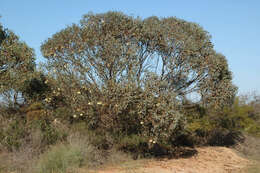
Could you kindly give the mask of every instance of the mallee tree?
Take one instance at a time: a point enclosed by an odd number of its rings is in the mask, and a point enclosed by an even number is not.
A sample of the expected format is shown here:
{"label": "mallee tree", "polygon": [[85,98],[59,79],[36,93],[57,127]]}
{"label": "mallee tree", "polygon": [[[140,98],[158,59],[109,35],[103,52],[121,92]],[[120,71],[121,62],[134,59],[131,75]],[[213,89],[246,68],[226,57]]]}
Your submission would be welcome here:
{"label": "mallee tree", "polygon": [[184,132],[186,118],[181,112],[182,104],[190,101],[187,96],[191,94],[200,95],[199,105],[218,108],[231,103],[236,90],[232,83],[232,76],[224,56],[215,52],[208,33],[202,29],[199,25],[172,17],[165,18],[151,17],[144,19],[131,17],[118,12],[109,12],[102,14],[88,14],[84,16],[80,23],[69,26],[54,35],[43,43],[41,50],[47,61],[47,68],[53,79],[57,80],[55,95],[63,95],[64,100],[70,107],[72,120],[85,120],[92,129],[99,129],[105,133],[110,132],[119,136],[128,136],[135,135],[140,136],[142,140],[163,144],[174,140]]}
{"label": "mallee tree", "polygon": [[174,92],[179,100],[184,100],[188,94],[195,93],[200,96],[202,102],[206,105],[222,106],[231,102],[236,91],[236,87],[232,83],[232,76],[225,57],[214,50],[208,32],[204,31],[199,25],[172,17],[165,18],[151,17],[145,19],[135,18],[116,12],[110,12],[102,14],[88,14],[84,16],[79,25],[74,24],[53,35],[53,37],[47,40],[41,47],[44,57],[49,60],[49,65],[57,70],[60,75],[72,75],[77,78],[85,84],[93,86],[96,88],[107,87],[109,83],[121,83],[134,82],[136,86],[141,87],[145,86],[146,79],[153,80],[157,83],[160,83],[160,92]]}
{"label": "mallee tree", "polygon": [[35,58],[33,50],[29,47],[24,42],[20,41],[18,36],[8,29],[4,29],[0,23],[0,91],[1,99],[5,99],[11,104],[18,104],[19,98],[23,100],[22,95],[22,90],[23,84],[25,80],[29,79],[35,69]]}

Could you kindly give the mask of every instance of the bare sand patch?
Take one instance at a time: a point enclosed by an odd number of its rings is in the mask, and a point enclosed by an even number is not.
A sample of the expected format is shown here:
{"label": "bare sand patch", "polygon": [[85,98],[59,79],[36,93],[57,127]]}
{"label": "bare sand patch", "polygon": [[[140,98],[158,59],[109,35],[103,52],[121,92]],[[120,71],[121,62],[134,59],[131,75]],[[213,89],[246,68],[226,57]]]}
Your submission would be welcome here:
{"label": "bare sand patch", "polygon": [[158,159],[138,161],[134,161],[130,163],[123,163],[119,166],[109,167],[102,168],[101,170],[89,171],[91,172],[106,173],[236,173],[243,172],[244,168],[250,164],[248,160],[239,156],[236,152],[229,148],[223,147],[199,147],[201,148],[196,148],[198,152],[197,154],[191,157],[186,158],[170,159],[162,159],[158,160]]}

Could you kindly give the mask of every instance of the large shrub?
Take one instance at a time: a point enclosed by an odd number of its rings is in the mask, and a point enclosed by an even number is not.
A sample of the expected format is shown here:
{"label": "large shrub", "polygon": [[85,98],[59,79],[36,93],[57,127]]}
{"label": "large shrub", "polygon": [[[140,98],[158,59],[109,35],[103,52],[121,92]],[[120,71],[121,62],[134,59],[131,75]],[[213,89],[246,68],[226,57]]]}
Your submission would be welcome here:
{"label": "large shrub", "polygon": [[54,95],[63,95],[63,100],[71,109],[70,122],[85,120],[90,128],[112,134],[112,136],[133,135],[143,136],[147,141],[149,147],[157,143],[162,144],[171,142],[184,133],[186,117],[180,113],[180,105],[185,102],[190,94],[199,96],[199,100],[205,107],[220,108],[227,104],[232,104],[233,99],[236,89],[232,84],[232,77],[224,56],[215,52],[208,33],[202,29],[199,25],[171,17],[165,18],[150,17],[145,19],[131,17],[118,12],[110,12],[102,14],[88,14],[84,16],[80,23],[71,25],[55,34],[41,46],[42,53],[47,60],[46,68],[52,78],[56,80]]}

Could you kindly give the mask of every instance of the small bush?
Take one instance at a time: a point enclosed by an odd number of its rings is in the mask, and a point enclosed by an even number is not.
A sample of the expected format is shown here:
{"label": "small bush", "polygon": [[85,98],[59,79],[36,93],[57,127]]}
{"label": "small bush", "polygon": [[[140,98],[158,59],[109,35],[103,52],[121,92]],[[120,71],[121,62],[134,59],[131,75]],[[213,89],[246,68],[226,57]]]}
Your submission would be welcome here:
{"label": "small bush", "polygon": [[41,149],[43,149],[50,145],[54,144],[59,141],[63,141],[66,137],[67,133],[65,129],[53,124],[51,121],[47,120],[35,120],[28,122],[25,119],[21,118],[16,118],[18,119],[13,119],[5,120],[3,125],[1,122],[0,131],[0,143],[1,149],[7,149],[8,151],[19,150],[22,144],[23,145],[30,145],[33,140],[32,135],[33,137],[34,132],[39,132],[38,136],[41,144]]}
{"label": "small bush", "polygon": [[221,117],[222,121],[219,121],[219,123],[222,123],[225,128],[238,130],[246,132],[252,135],[260,135],[260,124],[259,122],[257,109],[256,105],[251,104],[255,102],[255,100],[252,101],[248,103],[240,99],[242,98],[237,97],[234,103],[231,107],[224,109],[224,110],[220,117]]}
{"label": "small bush", "polygon": [[10,151],[18,149],[21,145],[23,141],[23,140],[28,134],[28,132],[25,125],[25,121],[23,120],[12,120],[10,121],[5,121],[6,123],[5,125],[0,127],[1,128],[0,133],[0,145],[4,148]]}
{"label": "small bush", "polygon": [[80,136],[77,137],[73,137],[68,139],[68,143],[64,144],[58,144],[53,146],[47,151],[41,155],[37,165],[36,172],[39,173],[51,173],[55,172],[60,173],[64,173],[70,170],[71,170],[84,166],[93,166],[99,164],[100,160],[99,154],[94,147],[93,147],[88,143],[84,137]]}
{"label": "small bush", "polygon": [[216,111],[204,108],[199,105],[193,105],[192,107],[184,109],[184,113],[187,117],[187,129],[190,134],[190,140],[196,144],[211,145],[229,145],[227,146],[243,141],[242,132],[246,132],[253,135],[260,135],[260,128],[257,117],[258,117],[257,106],[256,108],[255,100],[251,101],[246,101],[237,96],[232,105],[228,107],[225,107],[221,110]]}
{"label": "small bush", "polygon": [[42,138],[41,142],[43,146],[46,146],[55,144],[58,142],[63,141],[66,139],[67,133],[66,129],[63,128],[65,127],[58,126],[54,124],[49,120],[37,120],[30,123],[32,124],[28,125],[30,126],[32,130],[35,129],[39,129],[41,132],[41,138]]}
{"label": "small bush", "polygon": [[260,137],[260,124],[258,124],[254,122],[246,128],[245,131],[252,135],[254,135]]}
{"label": "small bush", "polygon": [[41,173],[50,173],[57,172],[64,173],[66,172],[68,168],[73,168],[81,166],[84,159],[84,154],[83,156],[79,148],[75,148],[64,145],[59,145],[51,147],[51,149],[42,155],[39,162],[37,166],[39,171],[36,172]]}
{"label": "small bush", "polygon": [[145,139],[144,137],[136,135],[132,135],[130,136],[125,136],[120,139],[119,140],[117,144],[117,148],[122,151],[127,152],[129,152],[135,155],[135,157],[143,157],[148,156],[150,155],[149,150],[149,139]]}

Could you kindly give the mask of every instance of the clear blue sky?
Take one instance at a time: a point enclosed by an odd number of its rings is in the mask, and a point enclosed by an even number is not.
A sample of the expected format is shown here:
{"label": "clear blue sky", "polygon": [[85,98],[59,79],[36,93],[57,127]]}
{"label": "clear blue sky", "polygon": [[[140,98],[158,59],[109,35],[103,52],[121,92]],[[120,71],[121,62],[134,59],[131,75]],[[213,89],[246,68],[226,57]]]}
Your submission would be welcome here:
{"label": "clear blue sky", "polygon": [[173,16],[189,21],[195,22],[199,24],[212,35],[212,40],[217,51],[225,55],[229,63],[230,68],[233,73],[234,79],[234,83],[238,86],[241,93],[248,92],[254,90],[260,91],[260,0],[192,0],[131,0],[127,1],[121,0],[0,0],[0,7],[1,23],[6,27],[14,31],[24,41],[31,47],[34,48],[39,62],[43,60],[40,50],[41,43],[53,34],[71,24],[72,23],[78,23],[83,14],[90,12],[99,13],[113,10],[123,12],[129,15],[139,16],[144,18],[153,15],[162,17]]}

